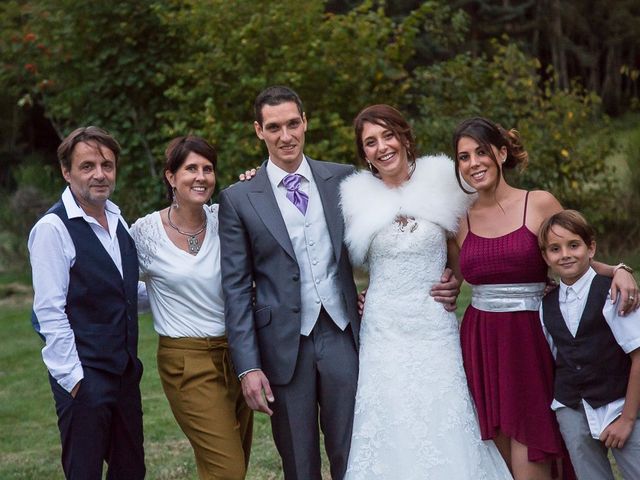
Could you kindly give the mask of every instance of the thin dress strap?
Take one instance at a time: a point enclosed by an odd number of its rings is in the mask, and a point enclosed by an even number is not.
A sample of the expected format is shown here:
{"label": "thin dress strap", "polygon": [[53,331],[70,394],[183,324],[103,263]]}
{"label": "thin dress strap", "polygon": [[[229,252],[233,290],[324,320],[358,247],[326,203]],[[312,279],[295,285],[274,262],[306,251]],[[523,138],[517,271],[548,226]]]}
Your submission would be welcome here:
{"label": "thin dress strap", "polygon": [[524,209],[523,218],[523,226],[527,225],[526,224],[526,221],[527,207],[529,191],[527,191],[525,197]]}

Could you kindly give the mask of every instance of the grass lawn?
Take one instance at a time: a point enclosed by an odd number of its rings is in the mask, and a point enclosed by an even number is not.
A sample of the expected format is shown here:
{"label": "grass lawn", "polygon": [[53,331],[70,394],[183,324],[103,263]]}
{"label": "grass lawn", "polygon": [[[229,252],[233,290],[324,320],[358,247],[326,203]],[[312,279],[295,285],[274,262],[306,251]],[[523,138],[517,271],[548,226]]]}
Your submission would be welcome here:
{"label": "grass lawn", "polygon": [[[60,445],[53,400],[47,379],[47,373],[40,356],[41,340],[31,328],[29,316],[29,307],[24,305],[0,305],[0,319],[4,334],[0,351],[0,432],[0,480],[64,479],[60,462]],[[145,444],[148,479],[188,479],[197,478],[191,447],[174,420],[160,384],[155,363],[157,336],[153,330],[150,317],[146,315],[140,319],[140,356],[146,368],[141,385],[143,399]],[[254,430],[254,442],[248,479],[264,480],[280,478],[279,458],[272,442],[269,423],[266,415],[257,415]]]}
{"label": "grass lawn", "polygon": [[[0,277],[0,319],[4,334],[0,350],[0,432],[0,480],[30,480],[34,479],[63,480],[60,462],[60,445],[53,399],[47,379],[47,373],[40,355],[42,343],[31,327],[28,297],[30,290],[24,287],[24,277]],[[149,314],[140,317],[139,355],[145,367],[141,386],[143,405],[147,478],[160,480],[197,478],[196,471],[191,448],[175,421],[161,387],[155,363],[157,339]],[[257,413],[254,424],[254,438],[248,480],[270,480],[281,478],[280,460],[272,440],[268,417]],[[462,307],[468,303],[468,292],[465,288],[459,302]],[[329,479],[329,470],[325,468],[325,478]]]}
{"label": "grass lawn", "polygon": [[[29,300],[2,300],[7,291],[19,291],[18,283],[3,284],[0,278],[0,285],[4,290],[4,295],[0,295],[0,319],[4,334],[0,350],[0,432],[0,480],[63,479],[60,461],[60,447],[54,406],[45,368],[40,356],[41,340],[32,329],[29,317]],[[147,478],[155,480],[186,479],[197,479],[194,460],[190,446],[174,420],[160,384],[155,363],[157,337],[148,314],[140,318],[140,356],[146,368],[141,385],[143,404]],[[259,413],[255,418],[253,450],[247,478],[251,480],[273,480],[281,478],[280,461],[272,441],[268,417]],[[470,290],[465,284],[458,302],[459,316],[469,302]],[[324,479],[330,479],[325,458]]]}

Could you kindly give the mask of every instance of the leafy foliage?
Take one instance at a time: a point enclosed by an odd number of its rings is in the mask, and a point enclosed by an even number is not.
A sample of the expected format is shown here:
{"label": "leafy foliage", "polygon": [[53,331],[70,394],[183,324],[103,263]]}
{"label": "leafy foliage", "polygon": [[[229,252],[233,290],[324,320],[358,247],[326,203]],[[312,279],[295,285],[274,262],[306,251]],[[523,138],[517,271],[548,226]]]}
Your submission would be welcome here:
{"label": "leafy foliage", "polygon": [[118,195],[129,213],[150,208],[157,202],[161,191],[158,147],[163,143],[157,112],[166,108],[164,92],[171,82],[171,65],[179,52],[176,40],[160,21],[158,12],[172,8],[165,2],[87,2],[79,0],[47,0],[38,2],[11,2],[20,14],[13,17],[24,33],[11,49],[16,59],[25,58],[29,61],[23,68],[4,68],[5,76],[14,72],[8,84],[21,86],[19,105],[25,107],[35,103],[43,104],[47,116],[62,137],[78,126],[96,124],[108,129],[122,143],[124,153],[119,172],[124,188],[118,189]]}
{"label": "leafy foliage", "polygon": [[523,48],[505,36],[492,41],[490,47],[479,53],[472,10],[460,11],[443,0],[397,3],[367,0],[348,8],[323,0],[264,2],[212,0],[126,0],[114,3],[74,0],[12,0],[0,4],[0,50],[3,60],[0,70],[0,102],[13,106],[12,120],[2,119],[0,137],[7,149],[17,149],[14,136],[22,115],[41,107],[60,137],[79,125],[97,124],[112,132],[124,147],[115,199],[130,220],[163,204],[161,179],[164,147],[172,137],[194,132],[216,143],[220,154],[219,187],[232,183],[240,171],[260,163],[266,153],[254,133],[252,103],[256,95],[269,84],[285,84],[295,88],[304,100],[309,123],[306,153],[315,158],[356,163],[351,120],[362,107],[374,103],[392,103],[413,121],[422,151],[448,151],[452,128],[467,115],[483,115],[520,130],[532,158],[530,168],[517,180],[526,187],[551,189],[565,205],[584,209],[597,224],[610,215],[613,187],[611,173],[604,159],[611,146],[609,141],[593,141],[589,132],[606,125],[598,96],[574,83],[563,89],[557,88],[555,72],[545,68]]}
{"label": "leafy foliage", "polygon": [[0,232],[0,271],[7,270],[14,271],[21,270],[27,257],[27,240],[30,229],[44,211],[52,205],[60,191],[61,182],[59,171],[49,166],[43,166],[39,155],[32,155],[25,158],[21,165],[15,170],[14,174],[18,188],[12,192],[0,191],[0,224],[4,226]]}
{"label": "leafy foliage", "polygon": [[433,33],[434,40],[443,46],[462,34],[459,16],[449,16],[450,11],[444,2],[427,2],[398,23],[386,16],[381,5],[368,1],[343,15],[324,13],[324,2],[318,0],[247,3],[238,2],[235,9],[225,9],[223,0],[205,3],[192,1],[178,13],[166,18],[176,30],[192,32],[195,40],[190,46],[191,55],[176,66],[179,80],[166,93],[173,100],[171,109],[160,114],[167,122],[164,131],[168,137],[190,131],[215,140],[222,154],[220,182],[225,185],[234,180],[239,172],[260,162],[264,155],[253,129],[253,98],[269,84],[286,84],[295,89],[304,100],[309,123],[306,151],[310,156],[344,162],[354,161],[354,152],[351,122],[359,110],[370,103],[385,102],[405,107],[412,82],[411,73],[406,67],[413,55],[416,35],[423,29]]}
{"label": "leafy foliage", "polygon": [[524,54],[518,46],[504,38],[500,41],[494,41],[492,56],[465,53],[416,72],[417,92],[415,102],[419,110],[415,127],[425,151],[440,150],[452,154],[450,142],[454,128],[461,119],[472,116],[484,116],[492,119],[508,129],[515,128],[520,132],[530,156],[530,166],[516,181],[525,188],[549,190],[554,193],[566,208],[577,208],[583,210],[594,224],[602,223],[613,205],[615,188],[612,169],[604,160],[614,146],[606,135],[598,135],[598,142],[589,138],[595,124],[600,124],[601,129],[606,130],[606,118],[599,113],[599,98],[575,84],[568,90],[557,89],[554,84],[552,71],[545,72],[549,80],[544,80],[537,60]]}

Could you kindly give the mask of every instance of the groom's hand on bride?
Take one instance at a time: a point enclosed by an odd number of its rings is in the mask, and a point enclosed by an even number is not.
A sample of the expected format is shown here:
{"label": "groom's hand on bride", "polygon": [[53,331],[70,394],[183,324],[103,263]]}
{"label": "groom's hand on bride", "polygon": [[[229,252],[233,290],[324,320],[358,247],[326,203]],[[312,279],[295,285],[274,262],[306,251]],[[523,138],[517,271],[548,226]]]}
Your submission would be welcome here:
{"label": "groom's hand on bride", "polygon": [[248,406],[253,410],[263,412],[270,416],[274,413],[269,407],[268,403],[273,403],[274,397],[268,379],[261,370],[255,370],[247,373],[241,378],[241,383],[243,394]]}
{"label": "groom's hand on bride", "polygon": [[430,291],[430,295],[438,302],[442,303],[445,310],[452,312],[456,310],[456,301],[460,291],[460,282],[456,277],[452,269],[446,268],[441,276],[440,283],[433,285]]}

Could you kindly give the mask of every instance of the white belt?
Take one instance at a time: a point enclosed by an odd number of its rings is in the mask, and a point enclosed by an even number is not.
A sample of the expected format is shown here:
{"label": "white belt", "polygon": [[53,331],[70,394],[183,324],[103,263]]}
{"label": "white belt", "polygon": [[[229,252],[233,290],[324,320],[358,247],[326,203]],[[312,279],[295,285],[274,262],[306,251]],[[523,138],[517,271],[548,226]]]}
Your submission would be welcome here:
{"label": "white belt", "polygon": [[471,285],[472,291],[471,305],[478,310],[493,312],[538,311],[543,295],[546,284],[543,282],[536,283],[510,284],[501,284]]}

